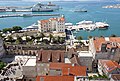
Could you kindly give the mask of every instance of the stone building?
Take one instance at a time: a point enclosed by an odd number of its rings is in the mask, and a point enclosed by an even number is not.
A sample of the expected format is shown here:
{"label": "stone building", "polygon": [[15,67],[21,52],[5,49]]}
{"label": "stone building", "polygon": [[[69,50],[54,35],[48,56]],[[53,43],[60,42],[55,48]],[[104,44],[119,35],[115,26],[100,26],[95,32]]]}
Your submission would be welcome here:
{"label": "stone building", "polygon": [[89,49],[93,56],[94,62],[96,63],[98,59],[107,59],[112,60],[118,62],[120,62],[120,37],[93,37],[95,38],[91,38],[89,41],[90,45],[89,44]]}
{"label": "stone building", "polygon": [[104,60],[100,59],[99,61],[98,59],[98,70],[99,74],[103,75],[104,74],[111,78],[111,74],[120,74],[120,65],[116,62],[109,60]]}
{"label": "stone building", "polygon": [[58,18],[51,18],[47,20],[42,20],[38,21],[38,27],[40,32],[50,32],[54,31],[59,32],[65,32],[65,18],[64,17],[60,17]]}

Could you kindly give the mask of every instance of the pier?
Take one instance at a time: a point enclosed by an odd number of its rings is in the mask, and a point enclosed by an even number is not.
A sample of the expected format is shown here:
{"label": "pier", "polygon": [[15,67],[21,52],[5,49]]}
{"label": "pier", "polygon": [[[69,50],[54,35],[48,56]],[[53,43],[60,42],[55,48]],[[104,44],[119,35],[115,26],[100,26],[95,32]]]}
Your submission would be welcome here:
{"label": "pier", "polygon": [[13,17],[27,17],[40,16],[60,16],[60,14],[11,14],[7,15],[0,15],[0,18]]}

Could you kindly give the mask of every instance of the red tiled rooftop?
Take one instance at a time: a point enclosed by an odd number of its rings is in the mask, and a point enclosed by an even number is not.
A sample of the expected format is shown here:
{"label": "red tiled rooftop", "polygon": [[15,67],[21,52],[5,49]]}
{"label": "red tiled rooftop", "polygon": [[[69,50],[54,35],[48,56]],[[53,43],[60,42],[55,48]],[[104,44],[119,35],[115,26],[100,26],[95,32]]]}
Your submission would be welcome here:
{"label": "red tiled rooftop", "polygon": [[57,20],[59,21],[65,21],[65,18],[62,17]]}
{"label": "red tiled rooftop", "polygon": [[57,18],[50,18],[47,20],[40,20],[42,24],[43,23],[48,23],[51,19],[51,21],[55,20],[56,21],[65,21],[65,18],[61,17]]}
{"label": "red tiled rooftop", "polygon": [[95,47],[97,52],[101,51],[99,50],[103,42],[104,43],[105,43],[105,39],[102,37],[98,38],[95,38],[94,43]]}
{"label": "red tiled rooftop", "polygon": [[50,69],[58,69],[67,68],[73,66],[71,64],[63,63],[50,63]]}
{"label": "red tiled rooftop", "polygon": [[37,76],[36,81],[74,81],[74,76]]}
{"label": "red tiled rooftop", "polygon": [[67,75],[80,76],[86,76],[86,67],[85,66],[81,66],[75,65],[77,66],[72,66],[72,64],[60,63],[50,63],[50,69],[61,69],[62,71],[62,75]]}
{"label": "red tiled rooftop", "polygon": [[[120,44],[120,37],[110,37],[110,39],[109,37],[110,41],[115,42]],[[117,46],[120,48],[120,45]]]}
{"label": "red tiled rooftop", "polygon": [[120,37],[109,37],[110,41],[115,42],[116,42],[120,43]]}
{"label": "red tiled rooftop", "polygon": [[111,77],[114,81],[119,81],[120,79],[120,74],[112,74]]}
{"label": "red tiled rooftop", "polygon": [[[119,47],[120,48],[120,37],[109,37],[109,41],[106,41],[104,37],[95,37],[94,41],[94,45],[97,52],[98,52],[102,51],[100,49],[102,44],[103,44],[107,44],[107,46],[107,48],[116,47],[116,46],[111,46],[113,45],[109,44],[108,45],[107,42],[112,43],[116,43],[117,45],[117,47]],[[119,43],[119,44],[118,44],[118,43]]]}
{"label": "red tiled rooftop", "polygon": [[116,62],[109,60],[99,60],[100,63],[105,67],[108,72],[110,72],[116,69],[116,68],[120,68],[120,65]]}
{"label": "red tiled rooftop", "polygon": [[48,23],[50,21],[48,20],[40,20],[42,24],[43,23]]}
{"label": "red tiled rooftop", "polygon": [[44,63],[49,62],[50,59],[50,62],[62,62],[63,64],[64,60],[65,51],[57,50],[40,50],[39,52],[38,50],[37,62],[42,62]]}

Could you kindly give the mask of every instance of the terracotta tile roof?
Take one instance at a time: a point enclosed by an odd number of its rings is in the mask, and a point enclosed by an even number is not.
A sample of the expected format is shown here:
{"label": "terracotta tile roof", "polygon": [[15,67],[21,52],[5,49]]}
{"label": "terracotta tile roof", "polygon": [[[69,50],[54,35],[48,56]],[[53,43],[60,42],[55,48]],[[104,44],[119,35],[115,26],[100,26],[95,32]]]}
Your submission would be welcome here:
{"label": "terracotta tile roof", "polygon": [[117,43],[119,43],[117,46],[120,48],[120,37],[110,37],[110,39],[109,37],[110,41]]}
{"label": "terracotta tile roof", "polygon": [[58,18],[51,18],[48,20],[56,20],[56,22]]}
{"label": "terracotta tile roof", "polygon": [[110,41],[115,42],[119,42],[120,44],[120,37],[109,37]]}
{"label": "terracotta tile roof", "polygon": [[65,21],[65,18],[62,17],[57,20],[59,21]]}
{"label": "terracotta tile roof", "polygon": [[74,81],[74,76],[37,76],[36,81]]}
{"label": "terracotta tile roof", "polygon": [[50,69],[61,69],[62,71],[62,75],[67,75],[80,76],[86,76],[86,67],[84,66],[77,66],[79,65],[72,66],[72,64],[60,63],[51,63],[50,65]]}
{"label": "terracotta tile roof", "polygon": [[112,74],[111,77],[114,81],[120,81],[120,74]]}
{"label": "terracotta tile roof", "polygon": [[51,18],[48,20],[52,20],[61,21],[65,21],[65,18],[61,17],[57,18]]}
{"label": "terracotta tile roof", "polygon": [[[109,41],[106,41],[104,37],[95,37],[94,40],[94,44],[96,51],[96,52],[100,52],[101,50],[100,49],[102,44],[107,44],[107,48],[118,47],[120,48],[120,37],[108,37]],[[117,45],[112,45],[112,44],[116,44]],[[108,45],[108,43],[109,43],[109,44]]]}
{"label": "terracotta tile roof", "polygon": [[95,38],[94,43],[95,48],[97,52],[99,52],[101,47],[102,43],[105,43],[105,39],[102,37],[98,37],[100,38]]}
{"label": "terracotta tile roof", "polygon": [[64,63],[64,61],[65,51],[57,50],[40,50],[39,52],[38,50],[37,62],[41,62],[45,63],[52,62],[60,62]]}
{"label": "terracotta tile roof", "polygon": [[109,72],[110,72],[118,68],[120,68],[120,65],[116,62],[109,60],[99,60],[99,61],[105,69]]}
{"label": "terracotta tile roof", "polygon": [[48,23],[50,21],[48,20],[40,20],[42,24],[43,23]]}
{"label": "terracotta tile roof", "polygon": [[50,18],[47,20],[40,20],[41,23],[47,23],[54,20],[57,21],[65,21],[65,18],[61,17],[57,18]]}
{"label": "terracotta tile roof", "polygon": [[71,64],[67,63],[50,63],[50,69],[61,69],[67,67],[65,68],[71,67]]}

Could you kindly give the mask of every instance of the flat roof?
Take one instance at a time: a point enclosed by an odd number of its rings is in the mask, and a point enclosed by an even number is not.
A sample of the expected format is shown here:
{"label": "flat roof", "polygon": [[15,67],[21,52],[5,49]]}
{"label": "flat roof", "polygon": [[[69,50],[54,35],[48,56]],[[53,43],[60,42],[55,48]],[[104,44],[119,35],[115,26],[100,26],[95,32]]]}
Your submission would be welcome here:
{"label": "flat roof", "polygon": [[36,64],[36,59],[34,58],[29,58],[27,62],[26,62],[24,66],[35,66]]}
{"label": "flat roof", "polygon": [[88,51],[81,51],[78,53],[78,57],[93,57],[92,53]]}

